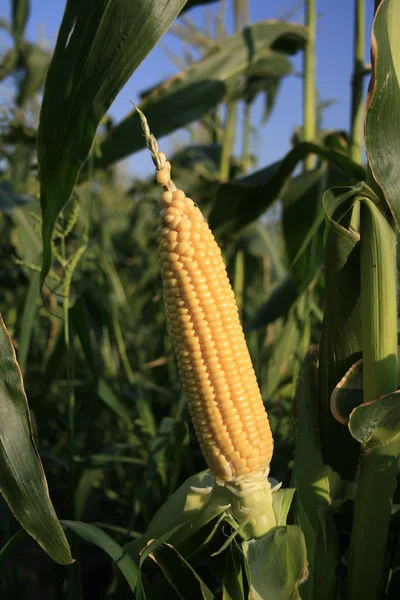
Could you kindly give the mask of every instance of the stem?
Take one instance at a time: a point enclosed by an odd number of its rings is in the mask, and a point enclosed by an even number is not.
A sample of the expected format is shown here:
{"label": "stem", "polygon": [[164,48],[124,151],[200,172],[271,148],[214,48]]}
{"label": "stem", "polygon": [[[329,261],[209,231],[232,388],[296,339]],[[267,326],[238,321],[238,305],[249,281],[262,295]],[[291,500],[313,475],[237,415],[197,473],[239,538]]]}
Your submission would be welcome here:
{"label": "stem", "polygon": [[232,100],[227,103],[227,107],[225,127],[220,167],[220,179],[223,183],[229,181],[230,167],[230,163],[235,137],[236,113],[236,101]]}
{"label": "stem", "polygon": [[[397,321],[395,235],[390,225],[372,201],[363,199],[360,218],[361,249],[361,309],[363,348],[363,370],[364,402],[372,400],[395,391],[397,387]],[[381,596],[384,583],[383,576],[385,561],[385,555],[393,495],[396,484],[398,445],[393,444],[374,448],[363,453],[361,461],[349,555],[349,600],[377,600]]]}
{"label": "stem", "polygon": [[362,163],[363,124],[364,120],[363,113],[363,83],[364,61],[365,31],[365,0],[355,0],[355,24],[354,47],[354,62],[352,84],[351,117],[350,142],[350,156],[355,162]]}
{"label": "stem", "polygon": [[247,172],[250,165],[250,145],[251,123],[251,103],[246,101],[244,105],[244,111],[243,134],[242,159],[242,168],[244,173]]}
{"label": "stem", "polygon": [[[71,343],[69,323],[69,286],[65,286],[68,288],[64,290],[63,301],[64,335],[66,358],[66,367],[67,389],[68,398],[67,403],[67,420],[68,442],[68,473],[69,511],[72,519],[76,519],[76,505],[75,501],[76,479],[76,474],[74,457],[75,451],[75,401],[74,384],[73,361],[73,352],[71,347]],[[76,563],[68,569],[68,597],[72,600],[80,600],[82,596],[80,582],[79,555],[79,544],[76,534],[73,533],[69,536],[72,552],[76,559]],[[67,263],[66,252],[65,236],[61,236],[61,254],[63,261],[63,265]]]}
{"label": "stem", "polygon": [[[308,39],[306,47],[304,51],[304,56],[303,113],[303,140],[307,142],[314,142],[316,137],[316,93],[315,70],[315,49],[316,27],[316,0],[306,0],[306,25],[308,32]],[[304,170],[310,170],[314,167],[315,159],[313,155],[308,155],[304,161]]]}

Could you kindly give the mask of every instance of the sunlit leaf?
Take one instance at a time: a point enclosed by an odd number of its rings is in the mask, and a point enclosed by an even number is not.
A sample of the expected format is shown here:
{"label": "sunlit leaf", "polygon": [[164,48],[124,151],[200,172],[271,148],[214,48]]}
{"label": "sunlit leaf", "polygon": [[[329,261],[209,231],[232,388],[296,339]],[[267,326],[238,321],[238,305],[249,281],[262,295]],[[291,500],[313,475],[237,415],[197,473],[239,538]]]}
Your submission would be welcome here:
{"label": "sunlit leaf", "polygon": [[38,153],[43,219],[43,247],[42,284],[51,266],[51,238],[56,218],[69,199],[81,168],[91,149],[98,125],[119,91],[173,21],[186,0],[161,0],[157,2],[149,2],[145,0],[100,0],[94,3],[68,0],[53,56],[48,73],[41,110],[38,138]]}
{"label": "sunlit leaf", "polygon": [[11,30],[14,38],[18,44],[23,35],[26,24],[29,17],[30,11],[30,0],[12,0],[12,17]]}
{"label": "sunlit leaf", "polygon": [[[268,21],[257,23],[225,40],[223,44],[212,49],[207,55],[184,71],[158,86],[147,95],[140,107],[145,113],[154,135],[159,138],[198,119],[221,102],[237,92],[236,84],[238,79],[246,75],[254,64],[263,58],[264,74],[268,70],[273,81],[288,73],[288,60],[281,53],[294,53],[304,45],[306,38],[306,31],[304,27],[277,21]],[[108,134],[101,147],[102,157],[99,163],[103,167],[115,162],[145,147],[145,140],[141,133],[140,118],[135,110]]]}
{"label": "sunlit leaf", "polygon": [[371,49],[372,61],[372,75],[366,109],[365,145],[370,168],[377,183],[383,192],[395,220],[398,229],[400,229],[400,184],[398,174],[398,159],[400,152],[400,51],[397,25],[400,21],[400,3],[396,0],[384,0],[379,5],[375,18],[373,28],[373,41]]}
{"label": "sunlit leaf", "polygon": [[296,525],[290,525],[286,527],[278,527],[272,532],[258,539],[243,542],[242,546],[247,563],[247,567],[250,578],[250,587],[249,600],[263,600],[267,598],[279,598],[279,600],[300,600],[300,595],[298,589],[299,584],[307,577],[307,563],[306,550],[303,533]]}

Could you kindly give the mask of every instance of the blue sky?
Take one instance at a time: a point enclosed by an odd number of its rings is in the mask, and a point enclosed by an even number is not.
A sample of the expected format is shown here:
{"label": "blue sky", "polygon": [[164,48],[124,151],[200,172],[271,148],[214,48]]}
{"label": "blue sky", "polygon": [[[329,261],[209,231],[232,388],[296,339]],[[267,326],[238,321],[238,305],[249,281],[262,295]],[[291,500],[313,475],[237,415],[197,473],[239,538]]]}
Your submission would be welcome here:
{"label": "blue sky", "polygon": [[[317,0],[318,17],[316,50],[317,58],[317,87],[322,100],[332,99],[338,102],[324,112],[323,124],[325,128],[348,129],[350,114],[350,87],[352,64],[354,17],[354,0]],[[261,125],[262,104],[260,99],[253,108],[253,122],[259,132],[253,149],[259,151],[259,167],[264,166],[283,156],[290,149],[290,139],[294,128],[302,122],[302,85],[299,77],[292,76],[285,78],[275,109],[266,125]],[[176,73],[178,69],[164,52],[163,45],[179,54],[180,44],[172,34],[166,33],[160,45],[156,46],[130,79],[112,105],[110,113],[117,122],[131,110],[130,100],[137,101],[139,92]],[[32,41],[42,40],[48,47],[54,47],[65,4],[65,0],[31,0],[31,12],[25,35]],[[296,0],[250,0],[250,22],[272,18],[278,18],[297,8],[291,20],[302,23],[304,18],[302,3]],[[133,175],[142,175],[152,172],[152,165],[146,152],[141,152],[130,158],[125,165]],[[366,0],[366,24],[367,28],[365,58],[369,62],[369,46],[374,0]],[[172,140],[162,140],[161,147],[168,151],[171,146],[188,139],[184,131],[173,134]],[[204,7],[198,7],[186,13],[198,26],[204,24]],[[0,18],[9,19],[11,0],[0,0]],[[302,60],[300,54],[293,59],[294,71],[301,72]],[[232,18],[228,9],[228,27],[232,28]],[[211,4],[207,10],[215,13],[215,8]],[[234,0],[227,0],[229,6]]]}

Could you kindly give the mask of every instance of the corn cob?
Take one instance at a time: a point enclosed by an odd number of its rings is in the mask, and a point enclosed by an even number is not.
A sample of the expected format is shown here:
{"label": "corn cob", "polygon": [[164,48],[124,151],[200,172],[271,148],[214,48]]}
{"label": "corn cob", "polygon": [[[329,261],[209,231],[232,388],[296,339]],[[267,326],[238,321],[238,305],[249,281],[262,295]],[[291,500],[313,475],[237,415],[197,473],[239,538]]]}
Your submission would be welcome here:
{"label": "corn cob", "polygon": [[157,181],[165,190],[161,197],[161,225],[159,229],[159,253],[168,326],[177,359],[179,371],[195,431],[203,454],[212,474],[221,482],[254,481],[254,476],[265,474],[272,456],[273,442],[267,414],[265,410],[239,319],[238,310],[219,248],[207,223],[198,207],[181,190],[177,190],[170,177],[170,165],[159,151],[155,139],[150,133],[145,118],[141,115],[145,133],[157,171]]}

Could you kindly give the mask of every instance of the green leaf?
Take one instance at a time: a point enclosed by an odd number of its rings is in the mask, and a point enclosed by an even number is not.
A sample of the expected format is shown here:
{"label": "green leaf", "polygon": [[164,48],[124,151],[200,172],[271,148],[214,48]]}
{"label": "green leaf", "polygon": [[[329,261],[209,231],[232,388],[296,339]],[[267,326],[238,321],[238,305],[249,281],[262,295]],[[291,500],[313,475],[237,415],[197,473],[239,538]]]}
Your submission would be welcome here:
{"label": "green leaf", "polygon": [[362,358],[348,370],[332,392],[330,404],[332,413],[338,422],[347,426],[350,414],[353,410],[363,402],[363,377]]}
{"label": "green leaf", "polygon": [[312,143],[304,142],[298,144],[279,162],[273,164],[249,176],[220,185],[217,190],[214,204],[208,218],[211,229],[220,235],[235,233],[252,221],[258,218],[280,197],[286,186],[291,175],[298,163],[310,153],[314,153],[340,166],[346,172],[358,178],[365,178],[365,170],[341,153]]}
{"label": "green leaf", "polygon": [[18,43],[21,39],[23,35],[26,24],[29,17],[30,11],[30,4],[29,0],[12,0],[12,18],[11,31],[13,35],[16,42]]}
{"label": "green leaf", "polygon": [[34,441],[27,400],[23,386],[22,376],[16,358],[14,349],[4,323],[0,317],[0,421],[2,425],[0,433],[0,489],[14,515],[24,528],[57,563],[66,564],[73,562],[68,544],[49,497],[47,484],[42,465]]}
{"label": "green leaf", "polygon": [[119,91],[168,28],[183,6],[185,0],[160,0],[154,3],[143,0],[99,0],[93,3],[76,0],[68,0],[59,33],[56,46],[47,76],[41,110],[38,138],[38,153],[43,219],[43,244],[44,248],[41,283],[45,280],[51,265],[51,239],[54,226],[58,215],[69,199],[82,166],[90,152],[98,125]]}
{"label": "green leaf", "polygon": [[39,272],[33,272],[30,281],[29,286],[24,305],[21,322],[19,339],[18,358],[21,370],[24,373],[26,367],[27,359],[33,331],[39,306],[40,293],[39,284]]}
{"label": "green leaf", "polygon": [[366,109],[365,143],[369,166],[376,181],[383,193],[393,215],[398,229],[400,229],[400,184],[398,174],[398,169],[400,150],[400,50],[397,25],[400,21],[400,3],[396,0],[384,0],[379,3],[373,26],[373,42],[371,51],[372,61],[372,75]]}
{"label": "green leaf", "polygon": [[68,527],[83,539],[95,545],[107,553],[121,571],[131,590],[135,592],[136,587],[139,575],[138,568],[132,559],[125,553],[123,548],[118,544],[108,535],[103,531],[97,527],[82,522],[76,521],[63,520],[62,523]]}
{"label": "green leaf", "polygon": [[370,450],[374,448],[381,447],[394,443],[400,446],[400,392],[396,392],[374,400],[364,403],[357,407],[351,412],[349,420],[349,428],[352,436],[360,442],[366,450]]}
{"label": "green leaf", "polygon": [[98,353],[95,349],[92,340],[92,333],[86,304],[84,298],[80,297],[70,311],[71,322],[77,334],[86,358],[87,363],[93,377],[97,395],[117,416],[125,421],[130,428],[132,422],[131,414],[112,389],[100,375],[102,371],[100,357]]}
{"label": "green leaf", "polygon": [[17,207],[12,211],[11,215],[14,225],[14,229],[12,233],[12,240],[13,244],[16,248],[21,259],[30,264],[38,266],[41,256],[42,250],[42,246],[40,238],[38,234],[35,230],[34,223],[31,214],[39,212],[39,203],[35,202],[23,207]]}
{"label": "green leaf", "polygon": [[222,600],[245,600],[243,578],[242,559],[234,544],[231,544],[226,553],[226,562],[223,580],[223,591]]}
{"label": "green leaf", "polygon": [[320,438],[324,461],[331,466],[344,478],[353,480],[359,457],[359,448],[343,425],[337,422],[330,411],[330,400],[333,390],[351,366],[361,357],[362,347],[360,293],[360,267],[359,234],[349,227],[352,208],[355,197],[367,189],[363,183],[353,187],[338,187],[327,191],[322,198],[326,217],[325,246],[325,306],[320,347],[319,364],[318,405]]}
{"label": "green leaf", "polygon": [[230,505],[230,496],[224,487],[215,485],[215,480],[207,470],[188,478],[161,507],[151,521],[145,535],[140,538],[129,543],[126,547],[126,551],[132,556],[136,558],[140,550],[149,540],[163,537],[178,547],[201,528],[223,513]]}
{"label": "green leaf", "polygon": [[188,10],[195,7],[196,6],[201,5],[208,4],[219,1],[220,0],[187,0],[187,1],[183,8],[182,9],[180,14],[182,14]]}
{"label": "green leaf", "polygon": [[322,231],[314,235],[307,250],[299,257],[299,252],[309,231],[312,227],[317,217],[321,227],[323,220],[323,212],[321,202],[322,193],[326,188],[326,179],[327,169],[324,164],[315,169],[305,172],[291,180],[286,191],[281,198],[283,214],[282,221],[286,253],[292,275],[296,282],[299,292],[303,291],[308,284],[315,276],[317,270],[323,261]]}
{"label": "green leaf", "polygon": [[23,42],[19,50],[18,68],[23,72],[19,82],[16,102],[18,106],[22,106],[40,90],[44,82],[50,61],[51,55],[49,52],[37,45],[26,42]]}
{"label": "green leaf", "polygon": [[298,304],[301,300],[301,297],[297,303],[293,304],[289,312],[281,333],[271,347],[269,359],[266,368],[266,385],[263,391],[265,395],[266,399],[272,399],[278,388],[281,383],[290,379],[293,373],[293,363],[300,338],[302,324],[297,311]]}
{"label": "green leaf", "polygon": [[4,565],[4,562],[8,561],[12,559],[19,545],[23,541],[27,539],[27,532],[23,529],[21,529],[11,537],[0,550],[0,566]]}
{"label": "green leaf", "polygon": [[[287,523],[287,519],[289,511],[291,507],[296,490],[293,488],[280,488],[273,492],[272,496],[273,502],[273,507],[276,518],[276,522],[278,526],[285,526]],[[277,481],[275,485],[279,483]]]}
{"label": "green leaf", "polygon": [[[277,21],[259,22],[228,38],[221,44],[210,50],[207,55],[184,71],[153,89],[146,97],[140,107],[145,113],[154,135],[159,138],[198,119],[211,109],[238,92],[236,86],[239,79],[247,75],[259,60],[263,59],[264,75],[267,70],[274,80],[288,73],[288,60],[281,53],[293,53],[304,46],[307,35],[304,27]],[[145,141],[142,133],[139,116],[135,110],[108,135],[101,147],[102,156],[99,165],[105,167],[145,147]]]}
{"label": "green leaf", "polygon": [[262,327],[264,327],[271,323],[280,317],[286,315],[298,296],[297,289],[293,277],[289,275],[277,286],[273,290],[271,294],[264,304],[259,308],[254,318],[249,325],[247,329],[250,331]]}
{"label": "green leaf", "polygon": [[294,467],[291,485],[297,487],[292,511],[294,523],[301,527],[305,537],[309,570],[309,576],[302,588],[302,600],[335,600],[337,590],[336,569],[339,558],[338,540],[331,512],[332,496],[330,478],[323,462],[318,423],[317,380],[317,367],[318,353],[316,347],[306,356],[296,396],[297,430]]}
{"label": "green leaf", "polygon": [[263,600],[267,598],[283,600],[300,600],[298,586],[307,578],[307,563],[306,548],[302,531],[296,525],[289,525],[285,527],[278,527],[273,532],[258,539],[243,542],[242,547],[246,559],[250,585],[249,600]]}
{"label": "green leaf", "polygon": [[186,600],[190,598],[194,600],[213,600],[214,596],[211,591],[185,559],[184,559],[174,547],[167,543],[164,543],[153,550],[150,556],[156,562],[163,572],[166,578],[182,600]]}

